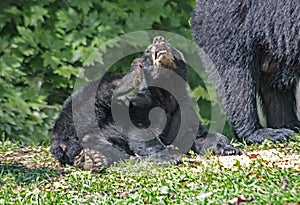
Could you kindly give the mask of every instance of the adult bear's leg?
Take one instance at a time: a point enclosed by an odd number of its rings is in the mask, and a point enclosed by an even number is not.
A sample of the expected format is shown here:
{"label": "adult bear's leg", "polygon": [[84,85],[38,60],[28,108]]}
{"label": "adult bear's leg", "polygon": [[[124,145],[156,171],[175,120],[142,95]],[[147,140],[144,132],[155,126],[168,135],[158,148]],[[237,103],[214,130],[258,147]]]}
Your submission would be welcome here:
{"label": "adult bear's leg", "polygon": [[300,123],[297,117],[296,110],[296,94],[295,92],[296,88],[296,84],[286,89],[279,89],[271,85],[270,84],[270,75],[267,73],[262,73],[260,81],[260,92],[262,100],[263,107],[266,115],[267,121],[267,126],[271,128],[287,128],[297,130],[300,128]]}
{"label": "adult bear's leg", "polygon": [[218,93],[225,111],[229,120],[232,125],[234,130],[237,135],[238,139],[242,141],[244,139],[247,144],[260,143],[268,139],[274,142],[288,139],[294,132],[288,129],[282,129],[262,128],[259,122],[256,103],[256,91],[258,76],[254,68],[250,67],[255,63],[250,59],[249,55],[245,55],[245,59],[240,59],[237,63],[223,68],[221,64],[217,69],[220,77],[218,81]]}

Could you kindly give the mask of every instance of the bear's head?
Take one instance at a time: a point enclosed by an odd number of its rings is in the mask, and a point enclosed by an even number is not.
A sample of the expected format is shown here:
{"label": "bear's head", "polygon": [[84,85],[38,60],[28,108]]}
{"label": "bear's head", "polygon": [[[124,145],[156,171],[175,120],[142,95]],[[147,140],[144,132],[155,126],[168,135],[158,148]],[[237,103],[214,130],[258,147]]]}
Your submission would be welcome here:
{"label": "bear's head", "polygon": [[166,41],[162,36],[156,36],[153,40],[153,41],[144,52],[143,57],[143,64],[144,72],[146,72],[151,73],[151,77],[154,79],[158,79],[161,74],[161,68],[163,68],[168,69],[173,71],[177,74],[181,76],[185,81],[187,77],[187,72],[185,60],[183,54],[178,50],[168,43]]}

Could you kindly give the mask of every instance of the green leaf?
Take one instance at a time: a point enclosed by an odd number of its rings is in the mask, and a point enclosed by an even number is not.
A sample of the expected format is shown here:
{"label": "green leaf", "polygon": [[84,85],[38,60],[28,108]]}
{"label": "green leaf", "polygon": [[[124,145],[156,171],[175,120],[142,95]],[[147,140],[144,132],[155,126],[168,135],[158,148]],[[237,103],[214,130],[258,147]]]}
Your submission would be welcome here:
{"label": "green leaf", "polygon": [[43,64],[45,67],[50,66],[52,68],[57,68],[58,65],[61,64],[61,60],[57,57],[55,55],[54,56],[52,52],[48,51],[46,51],[46,52],[42,54],[43,60]]}
{"label": "green leaf", "polygon": [[77,76],[79,74],[79,70],[72,66],[63,65],[65,66],[58,67],[54,72],[54,73],[62,76],[68,79],[70,79],[72,75]]}
{"label": "green leaf", "polygon": [[192,94],[196,100],[197,102],[199,99],[210,100],[210,97],[208,93],[202,86],[200,86],[196,87],[194,90],[193,88]]}
{"label": "green leaf", "polygon": [[87,14],[89,12],[93,5],[93,2],[91,1],[74,0],[73,0],[69,0],[70,5],[82,10],[83,12],[83,13]]}
{"label": "green leaf", "polygon": [[66,31],[69,31],[76,30],[76,28],[81,22],[81,17],[76,10],[70,7],[66,10],[60,10],[56,13],[57,15],[58,20],[59,20],[56,26],[66,29]]}
{"label": "green leaf", "polygon": [[103,57],[103,52],[99,51],[100,50],[95,50],[91,55],[90,54],[88,58],[85,62],[86,67],[87,66],[90,65],[94,65],[95,62],[99,62],[100,64],[104,64]]}
{"label": "green leaf", "polygon": [[22,11],[15,6],[12,6],[5,9],[6,14],[7,13],[18,16],[18,15],[22,14]]}
{"label": "green leaf", "polygon": [[24,41],[25,42],[26,42],[33,47],[37,47],[37,45],[39,42],[38,38],[36,38],[36,34],[31,31],[31,30],[24,27],[18,26],[17,25],[17,29],[20,35]]}
{"label": "green leaf", "polygon": [[40,42],[42,46],[48,49],[52,50],[52,49],[56,50],[60,50],[60,49],[65,47],[64,42],[63,40],[56,37],[54,33],[53,33],[49,30],[43,30],[45,31],[41,31],[40,38]]}
{"label": "green leaf", "polygon": [[27,15],[24,16],[24,22],[25,26],[37,26],[38,22],[44,22],[46,17],[48,16],[48,10],[39,6],[35,5],[37,6],[32,6],[30,9],[30,13],[27,17]]}
{"label": "green leaf", "polygon": [[1,60],[7,67],[16,68],[20,67],[22,62],[22,58],[21,58],[7,54],[4,54],[1,58]]}

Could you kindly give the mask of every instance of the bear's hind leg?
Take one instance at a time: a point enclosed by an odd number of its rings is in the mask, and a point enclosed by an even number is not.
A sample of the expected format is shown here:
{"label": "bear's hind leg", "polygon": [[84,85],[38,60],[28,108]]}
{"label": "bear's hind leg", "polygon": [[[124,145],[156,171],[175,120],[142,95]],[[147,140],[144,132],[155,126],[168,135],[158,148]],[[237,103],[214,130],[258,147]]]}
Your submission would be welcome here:
{"label": "bear's hind leg", "polygon": [[300,123],[297,117],[296,110],[296,95],[295,91],[297,86],[292,86],[286,89],[279,89],[273,86],[268,83],[273,79],[269,79],[269,74],[267,77],[267,73],[262,73],[259,89],[263,106],[267,121],[267,126],[271,128],[286,128],[291,129],[297,131],[300,129]]}
{"label": "bear's hind leg", "polygon": [[[124,160],[129,158],[131,154],[127,147],[126,141],[122,140],[121,133],[119,136],[115,136],[114,140],[110,140],[103,135],[108,134],[108,133],[102,132],[100,133],[93,133],[83,136],[82,143],[83,149],[78,156],[75,157],[74,164],[75,166],[87,170],[99,171],[103,168],[106,168],[116,162]],[[121,145],[117,143],[125,143]],[[110,133],[113,136],[113,133]]]}
{"label": "bear's hind leg", "polygon": [[263,128],[259,121],[257,110],[256,99],[257,84],[258,76],[254,68],[250,69],[242,69],[247,65],[251,65],[252,60],[251,59],[240,60],[242,61],[225,68],[221,67],[217,70],[221,70],[218,88],[218,93],[229,121],[232,125],[235,133],[240,141],[244,140],[247,145],[250,145],[256,143],[261,144],[264,140],[269,140],[273,142],[281,142],[286,140],[294,134],[293,130],[282,128],[278,129],[268,128]]}

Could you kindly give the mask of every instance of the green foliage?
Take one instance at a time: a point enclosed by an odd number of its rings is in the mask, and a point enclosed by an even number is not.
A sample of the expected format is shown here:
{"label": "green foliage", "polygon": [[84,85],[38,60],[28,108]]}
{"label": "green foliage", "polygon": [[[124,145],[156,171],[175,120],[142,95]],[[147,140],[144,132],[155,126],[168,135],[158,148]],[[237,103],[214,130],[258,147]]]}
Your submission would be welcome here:
{"label": "green foliage", "polygon": [[199,157],[193,156],[186,160],[180,165],[160,166],[144,161],[135,162],[129,161],[119,163],[112,167],[104,170],[100,173],[93,173],[72,167],[58,168],[57,164],[45,147],[25,147],[8,141],[0,142],[0,204],[134,204],[238,204],[238,198],[243,196],[247,199],[254,199],[250,204],[299,204],[300,199],[299,154],[300,140],[296,141],[291,141],[283,145],[273,144],[271,149],[264,146],[254,147],[248,147],[242,152],[246,153],[242,156],[220,157],[213,156]]}
{"label": "green foliage", "polygon": [[[109,40],[119,35],[134,31],[152,29],[164,30],[176,33],[191,39],[190,31],[188,22],[193,8],[194,1],[156,0],[127,1],[123,0],[108,1],[100,0],[68,0],[64,1],[44,0],[39,1],[29,0],[1,0],[0,5],[0,114],[0,134],[3,133],[7,137],[20,140],[26,143],[48,141],[53,123],[61,105],[66,98],[72,91],[75,80],[81,71],[83,62],[99,47]],[[129,64],[130,59],[126,62]]]}

